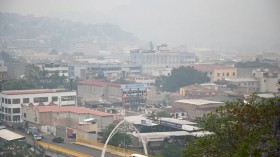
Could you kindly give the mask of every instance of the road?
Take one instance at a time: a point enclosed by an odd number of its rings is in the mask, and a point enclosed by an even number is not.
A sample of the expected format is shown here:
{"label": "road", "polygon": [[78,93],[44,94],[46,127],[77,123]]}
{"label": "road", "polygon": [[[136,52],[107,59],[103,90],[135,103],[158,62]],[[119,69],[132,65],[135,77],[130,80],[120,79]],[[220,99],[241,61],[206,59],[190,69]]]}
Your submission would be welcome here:
{"label": "road", "polygon": [[[101,151],[96,149],[91,148],[79,145],[69,143],[69,141],[65,141],[64,143],[56,143],[52,141],[53,136],[49,135],[44,135],[44,139],[42,141],[50,144],[65,148],[69,149],[82,153],[95,157],[100,157],[101,155]],[[34,143],[33,136],[29,135],[22,131],[12,129],[11,131],[13,131],[26,137],[26,140],[28,144],[34,145]],[[106,153],[105,157],[120,157],[109,153]]]}

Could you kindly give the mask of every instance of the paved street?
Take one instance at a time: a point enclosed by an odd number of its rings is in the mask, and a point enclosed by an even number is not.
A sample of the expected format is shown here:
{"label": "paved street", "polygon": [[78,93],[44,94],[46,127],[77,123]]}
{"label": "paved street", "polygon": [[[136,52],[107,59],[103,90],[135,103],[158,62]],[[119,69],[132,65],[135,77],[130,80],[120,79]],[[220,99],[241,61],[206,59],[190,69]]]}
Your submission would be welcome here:
{"label": "paved street", "polygon": [[[101,156],[101,152],[102,151],[98,150],[83,146],[69,143],[69,141],[65,141],[64,143],[58,143],[52,142],[52,140],[53,136],[47,135],[43,135],[45,136],[43,140],[41,141],[54,145],[65,148],[69,149],[82,153],[95,157],[99,157]],[[11,131],[13,131],[22,135],[25,136],[28,144],[34,145],[34,143],[33,136],[29,135],[22,131],[16,130],[11,129]],[[119,157],[117,156],[112,154],[106,153],[106,157]]]}

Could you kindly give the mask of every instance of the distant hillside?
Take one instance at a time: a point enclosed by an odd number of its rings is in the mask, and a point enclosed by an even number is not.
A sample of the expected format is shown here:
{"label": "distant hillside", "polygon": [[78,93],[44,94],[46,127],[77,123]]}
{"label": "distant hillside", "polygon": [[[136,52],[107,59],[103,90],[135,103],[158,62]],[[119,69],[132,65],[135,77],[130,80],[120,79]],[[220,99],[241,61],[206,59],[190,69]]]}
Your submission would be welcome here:
{"label": "distant hillside", "polygon": [[136,39],[132,33],[127,32],[123,30],[119,27],[115,25],[107,23],[97,24],[92,25],[90,24],[86,25],[81,23],[62,20],[52,18],[44,17],[35,17],[30,15],[24,16],[18,14],[8,13],[0,13],[0,36],[6,36],[19,39],[25,38],[26,39],[30,39],[40,37],[49,37],[51,41],[53,46],[59,45],[60,44],[64,45],[68,45],[75,42],[80,40],[84,37],[89,37],[99,39],[104,39],[115,42],[122,41],[132,41]]}

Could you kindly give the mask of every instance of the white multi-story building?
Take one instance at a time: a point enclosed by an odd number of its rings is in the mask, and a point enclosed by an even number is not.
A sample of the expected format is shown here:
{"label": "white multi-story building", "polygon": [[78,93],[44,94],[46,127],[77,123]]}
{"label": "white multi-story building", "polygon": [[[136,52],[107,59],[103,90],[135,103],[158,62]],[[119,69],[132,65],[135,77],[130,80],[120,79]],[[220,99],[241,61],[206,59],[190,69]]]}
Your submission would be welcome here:
{"label": "white multi-story building", "polygon": [[142,73],[144,74],[153,75],[160,75],[160,71],[163,71],[167,69],[165,68],[176,68],[183,65],[187,65],[195,62],[196,61],[196,57],[194,53],[191,53],[182,51],[173,51],[169,50],[166,44],[162,44],[161,46],[158,46],[157,50],[142,50],[138,49],[132,50],[130,52],[130,64],[135,66],[140,65],[142,69]]}
{"label": "white multi-story building", "polygon": [[39,105],[39,104],[43,105],[47,105],[51,103],[52,102],[59,105],[59,106],[76,105],[77,100],[77,96],[76,91],[68,91],[64,89],[37,89],[35,90],[18,90],[4,91],[0,93],[1,101],[1,116],[0,118],[8,123],[15,123],[22,122],[21,113],[21,105],[27,105],[31,103],[35,106]]}
{"label": "white multi-story building", "polygon": [[262,93],[267,92],[271,92],[275,93],[278,92],[278,83],[280,80],[280,75],[279,71],[272,71],[268,69],[255,69],[257,70],[253,70],[252,73],[253,77],[259,80],[259,92]]}
{"label": "white multi-story building", "polygon": [[49,72],[49,74],[53,74],[57,72],[60,75],[58,76],[63,76],[68,77],[68,67],[67,65],[63,65],[59,63],[51,63],[43,64],[42,63],[34,65]]}

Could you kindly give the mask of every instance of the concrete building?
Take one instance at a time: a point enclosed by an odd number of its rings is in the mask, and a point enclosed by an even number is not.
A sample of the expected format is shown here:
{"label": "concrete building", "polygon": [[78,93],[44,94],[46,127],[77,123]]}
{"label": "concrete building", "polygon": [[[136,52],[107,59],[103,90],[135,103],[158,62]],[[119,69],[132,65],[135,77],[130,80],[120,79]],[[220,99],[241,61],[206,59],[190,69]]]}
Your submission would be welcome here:
{"label": "concrete building", "polygon": [[[77,128],[84,124],[88,124],[91,118],[94,122],[98,123],[97,124],[97,128],[99,132],[103,130],[114,121],[115,117],[114,114],[110,114],[105,112],[98,111],[82,107],[72,106],[60,106],[54,105],[40,106],[42,105],[35,106],[29,105],[27,106],[23,105],[23,120],[33,123],[44,125],[42,124],[50,124],[50,122],[52,126],[71,126]],[[37,121],[33,121],[35,120],[37,115]],[[33,114],[31,113],[34,112]]]}
{"label": "concrete building", "polygon": [[54,135],[58,135],[60,130],[64,130],[67,132],[67,136],[73,136],[73,134],[77,134],[75,136],[82,138],[88,138],[95,141],[97,140],[97,133],[103,131],[106,127],[112,123],[114,119],[114,115],[109,113],[103,112],[98,111],[82,107],[70,106],[58,106],[54,104],[51,104],[47,106],[42,106],[40,105],[36,106],[29,104],[28,106],[22,105],[22,114],[24,122],[30,127],[36,127],[42,131],[54,134]]}
{"label": "concrete building", "polygon": [[136,83],[148,84],[146,85],[150,86],[154,86],[155,84],[155,77],[151,76],[139,75],[135,75],[133,76],[129,76],[130,80]]}
{"label": "concrete building", "polygon": [[43,69],[47,71],[50,75],[56,73],[60,74],[59,75],[59,76],[63,76],[68,77],[68,67],[67,65],[63,65],[60,63],[39,63],[34,65],[36,66],[43,70]]}
{"label": "concrete building", "polygon": [[186,116],[189,118],[193,119],[204,116],[206,114],[214,110],[218,107],[225,104],[224,103],[224,102],[213,101],[198,99],[181,99],[183,100],[179,100],[175,101],[172,105],[172,108],[179,109],[180,109],[188,114]]}
{"label": "concrete building", "polygon": [[78,96],[81,97],[82,102],[86,101],[90,101],[103,100],[111,100],[112,102],[113,98],[115,101],[121,102],[122,98],[122,96],[121,85],[117,83],[106,82],[94,80],[86,80],[78,83]]}
{"label": "concrete building", "polygon": [[210,78],[212,82],[227,79],[236,79],[237,77],[237,68],[233,67],[228,67],[219,65],[207,64],[193,64],[189,66],[199,71],[206,72],[208,77]]}
{"label": "concrete building", "polygon": [[188,85],[190,86],[181,87],[180,90],[180,95],[184,96],[188,98],[196,98],[211,97],[216,96],[218,94],[218,90],[215,86],[211,86],[195,85]]}
{"label": "concrete building", "polygon": [[[117,60],[108,59],[100,60],[94,60],[96,59],[88,60],[84,60],[86,59],[77,61],[77,63],[68,64],[69,78],[82,78],[83,74],[86,76],[85,74],[90,75],[88,74],[92,73],[92,75],[99,75],[101,74],[109,79],[115,79],[114,76],[114,75],[119,76],[125,72],[126,73],[136,73],[136,74],[141,72],[139,64],[138,66],[134,65],[130,65],[121,61]],[[86,77],[83,79],[91,79]]]}
{"label": "concrete building", "polygon": [[278,83],[280,80],[280,74],[279,70],[277,71],[272,71],[268,69],[263,69],[265,70],[259,69],[255,69],[257,70],[253,70],[252,73],[253,77],[259,81],[259,88],[258,92],[263,93],[268,92],[277,93],[278,91]]}
{"label": "concrete building", "polygon": [[233,85],[237,87],[244,87],[248,89],[246,90],[256,91],[254,92],[258,91],[259,87],[259,81],[255,79],[245,78],[239,78],[235,79],[230,79],[225,81],[230,85]]}
{"label": "concrete building", "polygon": [[127,106],[129,106],[130,110],[135,111],[140,111],[142,107],[146,104],[147,100],[147,84],[123,84],[121,85],[122,95],[122,105]]}
{"label": "concrete building", "polygon": [[154,76],[159,75],[161,71],[165,71],[167,67],[168,68],[176,68],[180,66],[189,64],[197,62],[196,61],[196,57],[194,53],[190,53],[185,51],[183,52],[179,51],[175,51],[169,50],[169,49],[166,44],[162,44],[155,50],[147,50],[135,49],[130,51],[130,65],[137,66],[141,66],[142,73]]}
{"label": "concrete building", "polygon": [[46,105],[52,102],[56,103],[60,106],[75,106],[76,104],[76,91],[70,91],[63,89],[38,89],[34,90],[18,90],[4,91],[0,93],[1,101],[1,118],[4,122],[11,123],[17,123],[22,122],[22,119],[21,104],[26,105],[31,103],[35,106],[42,104],[42,103]]}

